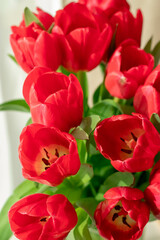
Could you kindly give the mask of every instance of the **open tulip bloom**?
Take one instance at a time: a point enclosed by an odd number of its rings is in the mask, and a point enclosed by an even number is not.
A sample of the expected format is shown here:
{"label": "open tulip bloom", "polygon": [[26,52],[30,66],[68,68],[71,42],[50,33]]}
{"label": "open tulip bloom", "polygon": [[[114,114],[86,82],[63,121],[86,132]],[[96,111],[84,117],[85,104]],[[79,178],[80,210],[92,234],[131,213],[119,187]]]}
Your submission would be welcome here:
{"label": "open tulip bloom", "polygon": [[111,160],[111,164],[119,171],[136,172],[147,170],[153,166],[154,158],[157,153],[158,153],[160,145],[160,138],[158,133],[150,121],[144,117],[144,119],[141,115],[136,115],[132,116],[124,115],[120,115],[114,116],[110,118],[105,119],[101,122],[99,124],[96,128],[94,134],[97,147],[103,156]]}
{"label": "open tulip bloom", "polygon": [[65,238],[68,234],[71,229],[76,225],[77,221],[77,215],[73,206],[64,195],[58,194],[51,196],[44,194],[33,194],[22,199],[13,205],[9,212],[9,219],[11,228],[15,235],[18,239],[29,240],[40,240],[47,239],[45,240],[54,239],[61,240]]}
{"label": "open tulip bloom", "polygon": [[143,229],[145,225],[148,221],[149,215],[149,208],[146,203],[141,201],[144,197],[143,193],[139,189],[135,189],[124,187],[119,187],[108,190],[104,195],[105,200],[99,204],[96,210],[94,215],[97,227],[102,236],[110,240],[115,239],[119,240],[123,239],[128,240],[133,239],[131,240],[137,239],[141,236]]}
{"label": "open tulip bloom", "polygon": [[[60,130],[53,127],[49,128],[42,125],[36,124],[32,124],[24,128],[20,137],[19,153],[19,157],[23,168],[23,176],[28,179],[49,185],[55,186],[61,183],[63,179],[71,175],[75,175],[78,171],[80,167],[80,161],[78,153],[77,145],[75,139],[71,135],[66,133],[62,133]],[[30,149],[30,151],[27,150]]]}
{"label": "open tulip bloom", "polygon": [[[22,91],[24,98],[0,104],[0,110],[18,110],[30,113],[30,117],[21,133],[18,151],[23,176],[25,180],[15,190],[0,213],[0,240],[8,240],[13,233],[19,240],[128,240],[136,240],[143,236],[143,232],[147,223],[152,220],[160,219],[160,96],[160,66],[158,62],[160,58],[160,42],[151,49],[151,39],[143,50],[140,44],[143,24],[143,14],[139,8],[135,16],[131,13],[129,3],[125,0],[80,0],[67,4],[64,8],[57,11],[54,16],[45,12],[39,8],[32,12],[27,6],[24,11],[23,18],[19,26],[11,26],[10,42],[15,56],[11,56],[27,74],[24,82]],[[101,67],[103,77],[100,84],[94,92],[92,106],[88,101],[88,81],[86,72],[92,70],[97,67]]]}

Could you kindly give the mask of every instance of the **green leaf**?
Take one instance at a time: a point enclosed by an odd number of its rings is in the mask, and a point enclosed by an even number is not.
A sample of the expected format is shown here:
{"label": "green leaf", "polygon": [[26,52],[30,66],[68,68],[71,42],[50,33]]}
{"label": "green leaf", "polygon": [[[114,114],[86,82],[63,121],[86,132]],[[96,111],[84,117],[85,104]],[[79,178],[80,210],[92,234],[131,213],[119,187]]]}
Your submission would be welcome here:
{"label": "green leaf", "polygon": [[25,101],[26,100],[20,99],[16,99],[18,100],[14,100],[2,103],[1,105],[0,103],[0,111],[8,110],[19,111],[26,112],[30,112],[30,109],[28,105]]}
{"label": "green leaf", "polygon": [[160,41],[159,41],[154,48],[151,53],[154,57],[154,67],[156,67],[157,66],[160,59]]}
{"label": "green leaf", "polygon": [[[36,193],[38,189],[36,183],[32,181],[26,180],[20,184],[15,190],[12,195],[7,201],[3,207],[0,213],[0,239],[3,240],[8,240],[13,233],[11,232],[9,223],[8,218],[8,212],[12,205],[23,197],[30,194]],[[40,187],[43,185],[41,184],[37,185]]]}
{"label": "green leaf", "polygon": [[104,201],[105,200],[104,197],[104,193],[98,193],[96,196],[96,200],[100,202],[100,201]]}
{"label": "green leaf", "polygon": [[32,118],[29,118],[26,124],[26,126],[27,126],[33,123],[32,120]]}
{"label": "green leaf", "polygon": [[105,74],[106,68],[106,64],[103,62],[102,61],[99,65],[101,70],[103,74]]}
{"label": "green leaf", "polygon": [[160,159],[160,151],[159,151],[154,158],[154,163],[157,163]]}
{"label": "green leaf", "polygon": [[94,137],[94,131],[90,133],[92,134],[89,135],[89,140],[87,142],[87,150],[90,156],[94,154],[97,154],[98,150],[97,152],[96,145]]}
{"label": "green leaf", "polygon": [[86,163],[88,154],[87,155],[86,140],[82,140],[76,139],[78,150],[79,155],[81,163]]}
{"label": "green leaf", "polygon": [[65,239],[66,240],[75,240],[74,233],[74,229],[72,229],[69,233]]}
{"label": "green leaf", "polygon": [[88,161],[88,163],[92,164],[94,172],[94,175],[102,177],[106,178],[105,179],[110,175],[116,171],[114,167],[111,164],[110,160],[106,159],[103,155],[98,152],[99,153],[93,154],[91,155]]}
{"label": "green leaf", "polygon": [[32,13],[28,7],[27,6],[24,10],[24,13],[25,25],[28,26],[33,22],[34,22],[38,25],[44,30],[45,30],[45,28],[38,18]]}
{"label": "green leaf", "polygon": [[139,188],[143,193],[148,186],[149,186],[149,182],[145,182],[139,186]]}
{"label": "green leaf", "polygon": [[123,114],[131,115],[134,111],[135,113],[135,110],[133,106],[127,105],[120,105],[121,109],[123,112]]}
{"label": "green leaf", "polygon": [[146,44],[144,48],[144,51],[148,53],[151,53],[151,48],[153,37],[151,37]]}
{"label": "green leaf", "polygon": [[90,220],[88,215],[83,209],[79,208],[76,209],[76,210],[78,218],[78,222],[75,228],[74,229],[73,234],[74,232],[74,236],[76,240],[92,240],[91,236],[90,235],[88,227],[89,221]]}
{"label": "green leaf", "polygon": [[16,197],[17,196],[11,196],[7,201],[3,207],[0,213],[0,234],[1,240],[8,240],[11,236],[13,233],[11,232],[9,223],[8,218],[8,211],[13,204],[18,200]]}
{"label": "green leaf", "polygon": [[81,85],[83,92],[83,105],[84,111],[84,115],[85,117],[87,113],[89,108],[88,105],[88,83],[87,76],[86,72],[82,71],[78,71],[80,72],[77,72],[77,77]]}
{"label": "green leaf", "polygon": [[157,66],[160,59],[160,41],[158,42],[157,43],[153,49],[152,51],[151,47],[153,38],[151,37],[144,48],[144,50],[148,53],[152,54],[154,57],[154,67],[155,67]]}
{"label": "green leaf", "polygon": [[55,24],[54,21],[49,28],[48,31],[48,33],[52,33],[52,30]]}
{"label": "green leaf", "polygon": [[150,169],[146,171],[138,172],[134,173],[135,180],[134,183],[134,187],[138,188],[143,191],[146,189],[149,184],[149,178],[151,171],[151,169]]}
{"label": "green leaf", "polygon": [[160,118],[158,114],[154,113],[153,113],[150,119],[150,120],[159,133],[160,133]]}
{"label": "green leaf", "polygon": [[73,184],[74,185],[77,187],[84,187],[88,185],[90,181],[90,180],[93,176],[94,175],[92,166],[89,164],[81,164],[80,171],[79,169],[78,173],[74,176],[69,177],[70,180]]}
{"label": "green leaf", "polygon": [[101,119],[102,120],[106,118],[108,118],[114,115],[118,115],[123,113],[119,105],[112,100],[110,99],[105,99],[107,100],[102,100],[102,101],[96,104],[90,109],[89,110],[88,115],[99,115],[99,116]]}
{"label": "green leaf", "polygon": [[156,221],[157,219],[151,212],[150,215],[149,222]]}
{"label": "green leaf", "polygon": [[99,202],[97,201],[93,198],[83,198],[81,199],[80,200],[76,202],[76,206],[77,205],[87,212],[90,217],[94,223],[94,213],[97,206]]}
{"label": "green leaf", "polygon": [[113,99],[113,98],[106,89],[104,85],[104,83],[101,83],[95,91],[93,95],[93,104],[95,104],[100,101],[106,99]]}
{"label": "green leaf", "polygon": [[110,176],[108,177],[104,183],[100,188],[99,192],[102,193],[104,193],[111,188],[121,186],[130,186],[132,185],[134,181],[134,177],[132,173],[124,172],[117,172],[115,173],[114,173]]}
{"label": "green leaf", "polygon": [[13,61],[18,65],[18,63],[16,59],[14,58],[16,57],[11,54],[8,54],[9,58]]}
{"label": "green leaf", "polygon": [[155,67],[157,66],[160,59],[160,41],[158,42],[157,43],[153,49],[153,51],[151,48],[153,37],[151,37],[144,48],[144,50],[148,53],[152,54],[154,57],[154,67]]}
{"label": "green leaf", "polygon": [[90,134],[95,128],[98,122],[101,120],[99,116],[97,115],[93,115],[83,118],[82,122],[81,122],[80,126],[89,136]]}
{"label": "green leaf", "polygon": [[96,227],[89,227],[89,230],[92,240],[103,240],[105,239],[100,236],[98,231]]}
{"label": "green leaf", "polygon": [[56,194],[62,194],[66,196],[70,202],[74,204],[78,199],[80,199],[82,193],[82,189],[78,187],[74,184],[74,180],[73,182],[69,177],[65,179],[64,180],[60,185],[53,189],[53,193]]}
{"label": "green leaf", "polygon": [[75,128],[71,131],[70,135],[71,134],[75,139],[85,140],[88,140],[89,138],[88,134],[79,126]]}
{"label": "green leaf", "polygon": [[62,66],[60,66],[57,71],[58,72],[62,73],[67,76],[69,76],[71,74],[75,75],[77,78],[77,73],[70,71],[69,71]]}

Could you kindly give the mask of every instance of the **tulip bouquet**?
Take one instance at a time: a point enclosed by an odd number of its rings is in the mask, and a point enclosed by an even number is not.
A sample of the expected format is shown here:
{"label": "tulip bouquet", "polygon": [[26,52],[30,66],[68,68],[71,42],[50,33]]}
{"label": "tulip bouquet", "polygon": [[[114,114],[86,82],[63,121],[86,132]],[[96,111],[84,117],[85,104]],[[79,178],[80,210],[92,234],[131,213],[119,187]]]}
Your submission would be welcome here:
{"label": "tulip bouquet", "polygon": [[[18,186],[6,203],[0,214],[0,240],[8,240],[13,233],[19,240],[61,240],[65,239],[72,240],[135,240],[141,238],[145,225],[149,222],[160,218],[160,109],[160,67],[158,63],[160,56],[160,43],[151,48],[152,39],[149,40],[144,49],[140,47],[143,18],[141,11],[137,11],[135,18],[130,11],[130,7],[126,0],[80,0],[67,5],[53,16],[38,8],[36,13],[32,12],[26,6],[20,26],[11,26],[12,33],[10,37],[10,41],[14,54],[11,58],[16,61],[27,74],[23,87],[23,93],[24,99],[15,100],[0,104],[0,110],[19,110],[32,113],[20,136],[19,157],[22,167],[22,174],[26,180]],[[88,85],[86,72],[100,66],[104,77],[94,93],[92,106],[88,106]]]}

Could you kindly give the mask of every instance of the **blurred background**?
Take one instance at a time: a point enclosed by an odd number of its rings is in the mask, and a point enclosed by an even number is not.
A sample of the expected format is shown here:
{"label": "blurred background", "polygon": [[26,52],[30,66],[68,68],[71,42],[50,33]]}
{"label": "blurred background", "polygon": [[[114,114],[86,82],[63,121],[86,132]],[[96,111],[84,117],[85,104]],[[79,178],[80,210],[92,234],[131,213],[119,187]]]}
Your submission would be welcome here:
{"label": "blurred background", "polygon": [[[27,5],[34,12],[37,5],[44,10],[54,15],[56,10],[61,8],[71,1],[65,0],[10,0],[4,1],[0,0],[1,5],[0,10],[0,103],[14,99],[22,98],[22,86],[26,75],[21,68],[12,61],[8,56],[8,54],[13,54],[9,43],[10,27],[12,25],[17,25],[20,23],[24,9]],[[0,112],[0,189],[0,209],[1,209],[6,200],[12,192],[15,187],[22,181],[24,180],[21,174],[21,167],[18,158],[18,154],[19,136],[22,130],[30,116],[29,114],[19,112],[21,113],[10,111],[12,112]],[[153,44],[160,40],[160,27],[159,29],[160,15],[159,11],[160,7],[160,0],[127,0],[131,6],[131,10],[135,16],[137,8],[141,9],[144,17],[144,21],[141,47],[143,48],[151,36],[153,36]],[[160,222],[155,222],[148,225],[145,232],[145,236],[144,240],[150,240],[148,239],[156,240],[160,239]],[[99,67],[88,73],[89,82],[90,96],[96,87],[103,80]],[[88,103],[92,104],[91,97]]]}

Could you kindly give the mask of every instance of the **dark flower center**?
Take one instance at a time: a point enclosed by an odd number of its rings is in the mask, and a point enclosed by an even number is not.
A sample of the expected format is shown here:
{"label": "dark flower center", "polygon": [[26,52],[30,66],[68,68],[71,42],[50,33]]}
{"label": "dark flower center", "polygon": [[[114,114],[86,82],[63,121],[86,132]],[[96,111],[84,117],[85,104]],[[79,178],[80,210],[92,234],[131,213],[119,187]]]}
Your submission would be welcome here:
{"label": "dark flower center", "polygon": [[124,208],[119,205],[117,205],[113,208],[117,211],[120,211],[115,213],[114,213],[112,217],[112,221],[114,222],[115,220],[123,215],[123,217],[121,219],[123,224],[130,228],[131,228],[131,227],[127,221],[127,217],[128,213],[123,209]]}
{"label": "dark flower center", "polygon": [[[124,160],[129,157],[132,157],[133,151],[136,145],[137,141],[138,138],[137,138],[133,132],[130,133],[130,139],[128,140],[123,139],[125,138],[120,137],[120,139],[123,143],[121,150],[121,152],[125,153],[125,155],[121,158],[125,158],[121,160]],[[126,154],[129,155],[131,156],[126,156]]]}
{"label": "dark flower center", "polygon": [[[46,157],[44,157],[43,156],[42,161],[45,165],[45,169],[46,171],[49,167],[50,169],[51,164],[52,166],[53,161],[51,161],[51,159],[50,155],[46,149],[44,147],[44,150]],[[59,149],[55,148],[55,153],[53,157],[54,157],[54,161],[56,161],[57,157],[58,159],[60,155],[58,150]],[[67,154],[62,154],[65,155]]]}
{"label": "dark flower center", "polygon": [[39,219],[39,220],[42,225],[43,225],[49,220],[50,216],[44,216]]}

